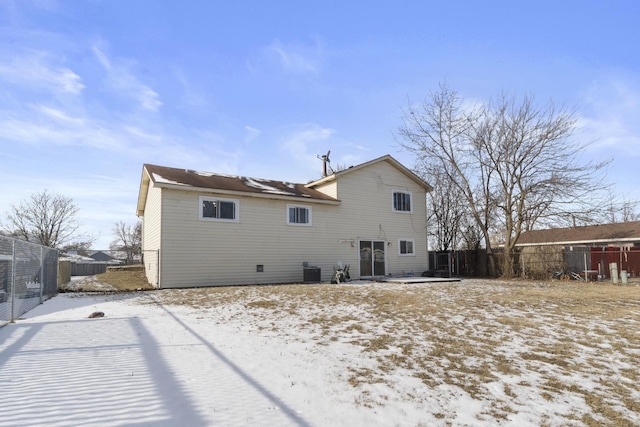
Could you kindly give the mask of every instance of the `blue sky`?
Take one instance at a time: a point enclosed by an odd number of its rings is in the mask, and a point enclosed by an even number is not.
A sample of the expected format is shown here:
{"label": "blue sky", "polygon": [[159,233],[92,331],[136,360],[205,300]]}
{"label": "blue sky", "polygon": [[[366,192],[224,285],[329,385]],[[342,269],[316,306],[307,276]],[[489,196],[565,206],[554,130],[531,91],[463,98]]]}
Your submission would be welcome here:
{"label": "blue sky", "polygon": [[93,248],[108,248],[116,221],[136,222],[135,208],[143,163],[306,183],[320,176],[322,164],[316,157],[330,149],[332,164],[352,165],[389,153],[411,168],[412,156],[400,150],[394,138],[407,102],[424,100],[444,80],[466,99],[485,101],[503,91],[515,96],[532,95],[539,101],[566,105],[579,111],[580,129],[575,138],[593,143],[584,154],[586,159],[614,159],[607,177],[621,197],[640,199],[636,169],[640,159],[640,1],[367,1],[301,1],[0,0],[0,211],[46,188],[74,199],[80,209],[79,219],[85,232],[99,237]]}

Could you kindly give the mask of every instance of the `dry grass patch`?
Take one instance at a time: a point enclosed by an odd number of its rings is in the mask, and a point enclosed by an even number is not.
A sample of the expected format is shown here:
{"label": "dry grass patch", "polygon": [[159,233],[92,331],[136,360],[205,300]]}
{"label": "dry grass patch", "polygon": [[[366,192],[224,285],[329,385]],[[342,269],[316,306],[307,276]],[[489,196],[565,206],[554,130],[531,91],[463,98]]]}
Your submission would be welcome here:
{"label": "dry grass patch", "polygon": [[120,267],[117,269],[108,268],[106,272],[95,276],[75,277],[69,282],[58,287],[59,292],[108,292],[131,291],[150,290],[154,287],[150,285],[145,275],[143,266],[133,266]]}
{"label": "dry grass patch", "polygon": [[248,308],[256,308],[269,309],[273,309],[279,306],[279,302],[277,301],[261,300],[259,301],[252,301],[248,302],[245,306]]}
{"label": "dry grass patch", "polygon": [[147,279],[143,268],[126,268],[115,270],[109,270],[103,274],[96,275],[96,279],[100,282],[107,283],[111,285],[120,291],[147,290],[153,289],[153,286],[150,285]]}

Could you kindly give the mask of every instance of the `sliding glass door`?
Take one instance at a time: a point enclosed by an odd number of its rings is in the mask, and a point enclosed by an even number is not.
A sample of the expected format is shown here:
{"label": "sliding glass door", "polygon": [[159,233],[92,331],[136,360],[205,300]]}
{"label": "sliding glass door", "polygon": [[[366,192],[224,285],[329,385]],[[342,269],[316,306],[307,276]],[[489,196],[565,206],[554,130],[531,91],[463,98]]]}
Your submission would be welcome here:
{"label": "sliding glass door", "polygon": [[386,274],[385,265],[385,241],[369,240],[360,240],[360,277],[383,276]]}

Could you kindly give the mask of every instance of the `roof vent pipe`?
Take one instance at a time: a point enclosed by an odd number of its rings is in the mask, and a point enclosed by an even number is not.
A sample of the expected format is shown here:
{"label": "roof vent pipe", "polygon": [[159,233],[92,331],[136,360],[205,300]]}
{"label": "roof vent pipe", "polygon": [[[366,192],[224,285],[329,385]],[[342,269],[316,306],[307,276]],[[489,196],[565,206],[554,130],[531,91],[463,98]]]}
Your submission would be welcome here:
{"label": "roof vent pipe", "polygon": [[323,177],[327,177],[328,175],[328,164],[330,164],[330,158],[329,160],[330,151],[331,150],[329,150],[326,155],[318,156],[317,157],[323,161]]}

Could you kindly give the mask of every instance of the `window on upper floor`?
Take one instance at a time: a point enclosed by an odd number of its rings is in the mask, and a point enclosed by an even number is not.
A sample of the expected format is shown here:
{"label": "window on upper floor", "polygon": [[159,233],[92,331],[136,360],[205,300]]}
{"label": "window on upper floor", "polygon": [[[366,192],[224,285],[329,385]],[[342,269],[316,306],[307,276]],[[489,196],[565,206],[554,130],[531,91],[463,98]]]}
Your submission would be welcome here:
{"label": "window on upper floor", "polygon": [[415,244],[415,240],[413,239],[400,239],[398,243],[399,253],[400,256],[415,256],[415,250],[414,252]]}
{"label": "window on upper floor", "polygon": [[287,205],[287,225],[304,225],[311,226],[311,207],[302,205]]}
{"label": "window on upper floor", "polygon": [[238,207],[239,203],[238,200],[228,199],[224,199],[202,196],[200,199],[200,219],[203,220],[224,221],[231,222],[238,222]]}
{"label": "window on upper floor", "polygon": [[412,196],[411,192],[395,191],[393,193],[393,197],[392,201],[393,205],[393,211],[398,212],[412,212],[412,204],[411,202]]}

